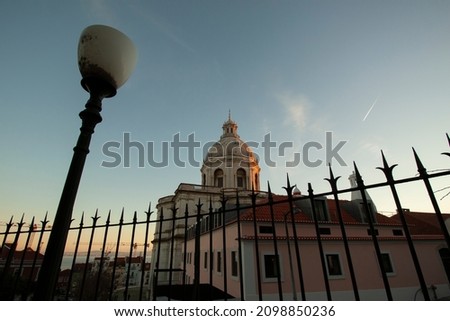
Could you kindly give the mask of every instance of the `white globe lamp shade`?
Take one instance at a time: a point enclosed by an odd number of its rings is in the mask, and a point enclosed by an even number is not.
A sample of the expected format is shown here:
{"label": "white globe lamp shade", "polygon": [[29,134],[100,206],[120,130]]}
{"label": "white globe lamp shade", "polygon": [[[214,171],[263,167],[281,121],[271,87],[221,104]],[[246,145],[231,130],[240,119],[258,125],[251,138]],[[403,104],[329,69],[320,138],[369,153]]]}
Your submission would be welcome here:
{"label": "white globe lamp shade", "polygon": [[[137,60],[137,51],[132,41],[123,33],[111,27],[104,25],[91,25],[83,30],[81,34],[78,46],[78,63],[80,72],[84,80],[89,79],[94,79],[106,82],[115,90],[122,86],[128,79],[135,68]],[[90,90],[82,82],[83,87],[88,91]]]}

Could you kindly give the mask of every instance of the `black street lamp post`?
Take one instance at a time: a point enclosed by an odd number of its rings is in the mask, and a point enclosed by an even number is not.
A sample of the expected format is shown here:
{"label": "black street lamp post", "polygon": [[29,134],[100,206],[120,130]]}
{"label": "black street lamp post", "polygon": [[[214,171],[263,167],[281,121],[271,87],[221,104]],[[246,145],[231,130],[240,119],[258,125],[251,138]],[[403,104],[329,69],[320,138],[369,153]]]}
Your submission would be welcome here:
{"label": "black street lamp post", "polygon": [[81,85],[91,95],[84,109],[79,115],[82,120],[82,124],[70,166],[55,217],[42,265],[39,273],[37,285],[33,300],[52,300],[64,252],[71,221],[74,204],[90,143],[96,125],[102,121],[101,112],[103,99],[113,97],[120,86],[124,84],[134,69],[137,58],[136,48],[128,37],[116,29],[101,25],[93,25],[85,29],[81,35],[78,47],[78,63],[82,78]]}

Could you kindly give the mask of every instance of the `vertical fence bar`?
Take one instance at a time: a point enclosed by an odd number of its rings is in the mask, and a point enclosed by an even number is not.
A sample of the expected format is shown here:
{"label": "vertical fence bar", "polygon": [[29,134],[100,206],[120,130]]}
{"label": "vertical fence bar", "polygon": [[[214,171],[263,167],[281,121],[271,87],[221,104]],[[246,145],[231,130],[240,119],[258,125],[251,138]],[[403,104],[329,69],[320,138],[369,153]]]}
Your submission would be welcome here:
{"label": "vertical fence bar", "polygon": [[144,213],[147,215],[146,224],[145,238],[144,245],[144,249],[142,266],[142,270],[140,283],[139,300],[141,301],[143,297],[143,291],[145,276],[145,269],[147,252],[147,248],[149,245],[148,241],[149,229],[150,221],[150,217],[153,212],[152,210],[151,212],[151,203],[149,203],[148,211]]}
{"label": "vertical fence bar", "polygon": [[5,279],[9,273],[10,267],[13,260],[17,245],[24,222],[23,223],[24,215],[25,214],[23,214],[19,223],[18,222],[18,227],[15,233],[14,239],[13,242],[10,247],[8,253],[5,263],[2,275],[0,275],[0,284],[2,287],[6,285],[4,285]]}
{"label": "vertical fence bar", "polygon": [[330,301],[332,300],[331,292],[329,282],[326,264],[325,259],[325,254],[324,254],[322,241],[317,217],[317,213],[315,203],[315,195],[314,195],[311,183],[308,183],[308,193],[312,210],[312,214],[316,233],[321,264],[325,287],[327,295],[327,300]]}
{"label": "vertical fence bar", "polygon": [[356,278],[350,250],[346,231],[345,226],[342,215],[339,198],[338,196],[337,181],[340,177],[339,176],[335,178],[330,165],[329,172],[331,177],[326,180],[330,183],[332,190],[333,195],[335,202],[336,210],[338,218],[346,255],[347,263],[349,269],[355,300],[359,302],[360,298]]}
{"label": "vertical fence bar", "polygon": [[366,193],[366,188],[363,181],[355,162],[354,165],[355,172],[357,185],[361,195],[363,203],[364,209],[369,226],[371,234],[372,239],[376,253],[377,258],[383,282],[388,300],[392,301],[393,299],[388,279],[386,273],[382,258],[381,252],[378,240],[376,234],[373,221],[371,210],[368,204]]}
{"label": "vertical fence bar", "polygon": [[169,281],[168,298],[169,302],[171,299],[171,295],[173,279],[173,268],[174,252],[175,242],[176,222],[176,217],[178,208],[175,208],[175,204],[171,209],[172,215],[171,222],[172,220],[172,226],[171,233],[172,233],[171,237],[170,252],[169,273]]}
{"label": "vertical fence bar", "polygon": [[98,215],[98,210],[96,210],[95,215],[96,216],[92,217],[93,223],[91,230],[90,240],[88,245],[88,249],[86,257],[84,270],[83,273],[80,291],[79,299],[80,301],[82,300],[87,274],[87,272],[89,268],[89,262],[93,241],[94,236],[97,222],[100,217]]}
{"label": "vertical fence bar", "polygon": [[134,244],[135,232],[137,221],[137,212],[135,211],[134,213],[132,227],[132,231],[130,243],[129,257],[128,260],[129,261],[128,266],[126,277],[126,282],[123,297],[124,295],[124,299],[126,302],[129,298],[128,297],[129,284],[131,272],[131,267],[133,251]]}
{"label": "vertical fence bar", "polygon": [[7,238],[9,234],[10,230],[13,225],[13,216],[11,216],[9,223],[6,224],[6,229],[4,233],[4,237],[2,242],[2,246],[0,250],[0,257],[2,257],[3,251],[5,247]]}
{"label": "vertical fence bar", "polygon": [[258,233],[257,225],[256,208],[256,198],[258,194],[256,193],[255,192],[253,185],[252,186],[252,192],[249,196],[251,197],[252,205],[253,231],[254,229],[254,238],[255,250],[254,248],[255,253],[256,267],[257,285],[258,287],[258,297],[259,301],[263,301],[262,290],[260,260],[259,250]]}
{"label": "vertical fence bar", "polygon": [[286,242],[288,253],[289,262],[289,266],[291,281],[291,285],[292,289],[291,289],[293,297],[292,299],[293,301],[297,301],[297,295],[295,277],[294,272],[294,268],[292,262],[292,255],[291,251],[290,238],[287,221],[287,214],[289,214],[289,212],[284,215],[284,221],[286,237]]}
{"label": "vertical fence bar", "polygon": [[[24,224],[23,220],[24,218],[24,214],[23,214],[19,223],[18,222],[18,227],[15,233],[15,236],[10,248],[9,249],[6,261],[4,267],[3,272],[0,276],[0,286],[5,289],[9,289],[9,293],[6,294],[7,297],[14,293],[13,292],[11,286],[13,284],[7,284],[5,283],[10,283],[11,278],[9,277],[11,266],[14,260],[14,256],[20,236],[21,230]],[[7,299],[11,299],[10,297]]]}
{"label": "vertical fence bar", "polygon": [[184,238],[183,259],[183,279],[182,283],[183,287],[183,300],[187,300],[187,285],[186,287],[187,277],[187,251],[188,231],[188,215],[189,217],[188,203],[185,204],[184,221]]}
{"label": "vertical fence bar", "polygon": [[100,286],[100,282],[102,274],[102,269],[104,262],[105,255],[105,251],[108,234],[109,227],[110,223],[110,218],[111,210],[110,210],[107,217],[105,228],[104,236],[102,244],[102,250],[100,260],[99,269],[98,271],[96,283],[94,300],[97,300]]}
{"label": "vertical fence bar", "polygon": [[[41,247],[43,237],[45,232],[46,226],[47,225],[49,221],[47,220],[48,212],[47,212],[43,221],[41,221],[42,227],[39,236],[38,242],[33,260],[32,266],[30,271],[30,275],[28,279],[27,284],[24,291],[22,295],[22,300],[27,300],[29,290],[33,281],[34,270],[35,270],[37,260]],[[40,272],[38,271],[37,275]]]}
{"label": "vertical fence bar", "polygon": [[195,233],[195,237],[194,264],[194,287],[193,300],[198,300],[200,295],[199,289],[200,281],[200,249],[201,215],[201,208],[203,204],[201,202],[199,198],[197,205],[196,204],[197,210],[196,220]]}
{"label": "vertical fence bar", "polygon": [[154,280],[153,289],[153,301],[156,301],[157,295],[157,291],[159,272],[160,259],[161,251],[161,245],[162,231],[164,219],[163,207],[161,207],[160,217],[159,224],[158,238],[157,255],[155,266],[154,270],[155,270]]}
{"label": "vertical fence bar", "polygon": [[243,270],[242,259],[243,255],[242,252],[241,235],[241,231],[240,210],[239,193],[240,192],[236,191],[236,200],[237,222],[237,230],[238,234],[237,238],[238,244],[238,262],[239,276],[240,296],[240,300],[243,301],[245,300],[244,293],[244,279]]}
{"label": "vertical fence bar", "polygon": [[31,238],[31,236],[34,230],[34,223],[35,217],[33,216],[32,220],[29,227],[26,240],[18,269],[16,275],[12,292],[12,299],[14,298],[17,288],[19,281],[21,278],[22,270],[26,256],[28,247],[29,247],[29,243]]}
{"label": "vertical fence bar", "polygon": [[213,235],[214,221],[216,213],[213,213],[212,200],[210,196],[209,205],[209,256],[209,274],[210,294],[212,298],[213,292],[213,270],[214,262],[213,239]]}
{"label": "vertical fence bar", "polygon": [[227,198],[226,200],[223,190],[222,193],[221,203],[222,209],[221,208],[222,213],[222,237],[223,259],[222,257],[223,265],[223,275],[224,297],[225,302],[227,299],[228,294],[227,264],[226,235],[226,212],[227,214],[226,206]]}
{"label": "vertical fence bar", "polygon": [[277,273],[277,282],[279,298],[280,301],[283,301],[283,293],[281,279],[281,270],[280,265],[281,265],[277,241],[277,236],[275,223],[273,205],[274,201],[273,200],[273,196],[271,190],[269,182],[268,184],[268,193],[270,213],[272,227],[273,241],[275,257],[275,261]]}
{"label": "vertical fence bar", "polygon": [[393,198],[397,208],[397,211],[401,220],[402,225],[413,262],[425,300],[429,301],[430,297],[428,292],[426,283],[422,272],[417,254],[415,250],[408,226],[399,197],[397,191],[395,187],[395,181],[393,177],[393,169],[398,165],[389,166],[382,151],[382,155],[383,167],[378,167],[385,175],[388,183],[390,187]]}
{"label": "vertical fence bar", "polygon": [[[290,212],[292,228],[293,231],[294,245],[296,257],[296,261],[298,272],[300,284],[300,289],[303,302],[306,301],[306,292],[304,282],[301,259],[298,241],[298,237],[296,224],[294,214],[293,201],[293,197],[292,192],[295,187],[290,185],[289,175],[287,178],[287,186],[283,188],[286,190],[288,196],[288,200]],[[292,281],[295,282],[295,280]]]}
{"label": "vertical fence bar", "polygon": [[84,211],[82,214],[81,220],[79,225],[77,238],[75,246],[74,253],[72,261],[71,270],[69,276],[65,299],[68,300],[69,298],[72,280],[75,269],[77,256],[83,228],[84,222]]}
{"label": "vertical fence bar", "polygon": [[433,191],[426,168],[424,166],[413,147],[413,151],[418,170],[420,176],[425,185],[431,202],[435,211],[436,216],[448,247],[450,250],[450,236],[446,226],[441,212]]}
{"label": "vertical fence bar", "polygon": [[119,221],[119,227],[117,237],[116,247],[115,251],[113,269],[111,279],[109,295],[109,300],[111,301],[113,297],[113,295],[115,288],[115,279],[117,264],[119,249],[120,251],[121,236],[123,224],[124,210],[124,208],[122,208],[121,215]]}

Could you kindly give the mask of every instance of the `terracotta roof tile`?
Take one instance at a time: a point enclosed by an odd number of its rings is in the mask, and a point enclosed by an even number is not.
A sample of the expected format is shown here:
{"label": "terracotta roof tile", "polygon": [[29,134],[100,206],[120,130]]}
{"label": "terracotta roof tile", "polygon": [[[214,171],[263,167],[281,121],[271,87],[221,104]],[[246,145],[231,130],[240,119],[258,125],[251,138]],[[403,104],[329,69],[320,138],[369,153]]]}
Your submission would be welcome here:
{"label": "terracotta roof tile", "polygon": [[[274,195],[272,208],[275,222],[284,222],[285,215],[290,213],[290,207],[287,196]],[[264,199],[257,203],[255,213],[258,221],[271,221],[271,207],[268,203],[268,199]],[[299,199],[297,197],[293,202],[294,217],[296,222],[314,222],[311,216],[303,211],[298,203]],[[343,200],[339,200],[341,214],[344,224],[359,224],[360,222],[346,210],[344,205],[348,204],[351,201]],[[339,219],[336,202],[332,199],[326,199],[329,217],[331,223],[339,223]],[[390,225],[399,225],[398,221],[384,215],[376,213],[377,224]],[[244,211],[240,219],[249,221],[253,220],[253,209],[251,208]],[[290,220],[290,215],[287,215],[287,219]]]}
{"label": "terracotta roof tile", "polygon": [[[410,231],[411,235],[442,235],[442,231],[436,215],[435,213],[415,212],[408,211],[404,211],[404,215]],[[401,215],[397,214],[391,217],[399,223],[401,222],[400,216]],[[450,214],[442,214],[444,221],[450,219]]]}

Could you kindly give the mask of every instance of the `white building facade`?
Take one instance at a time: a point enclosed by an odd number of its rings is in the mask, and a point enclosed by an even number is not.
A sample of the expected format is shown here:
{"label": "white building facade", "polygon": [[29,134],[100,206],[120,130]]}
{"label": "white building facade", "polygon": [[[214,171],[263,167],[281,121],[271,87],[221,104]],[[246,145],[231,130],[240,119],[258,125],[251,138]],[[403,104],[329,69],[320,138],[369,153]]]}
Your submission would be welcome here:
{"label": "white building facade", "polygon": [[[215,210],[222,207],[222,201],[225,196],[230,204],[238,193],[241,203],[249,203],[251,190],[260,191],[260,168],[256,157],[251,149],[240,137],[237,132],[238,125],[230,116],[223,124],[220,139],[209,149],[201,168],[201,184],[181,183],[172,195],[164,196],[158,200],[157,209],[157,221],[153,242],[151,268],[152,284],[154,284],[156,274],[158,285],[171,284],[181,284],[184,274],[180,270],[183,266],[183,247],[186,228],[195,222],[193,215],[197,213],[199,204],[202,204],[200,213],[207,213],[210,207]],[[190,216],[184,220],[186,211]]]}

